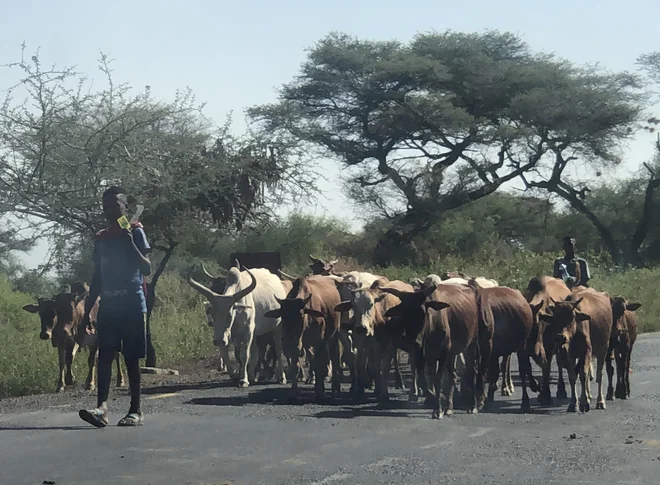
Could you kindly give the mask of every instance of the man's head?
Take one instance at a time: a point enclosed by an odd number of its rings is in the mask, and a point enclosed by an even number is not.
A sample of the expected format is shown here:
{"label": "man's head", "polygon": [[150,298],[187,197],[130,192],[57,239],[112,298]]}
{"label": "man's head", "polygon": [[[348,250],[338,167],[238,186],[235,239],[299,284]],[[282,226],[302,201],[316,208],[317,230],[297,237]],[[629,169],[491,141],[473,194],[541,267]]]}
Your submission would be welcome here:
{"label": "man's head", "polygon": [[126,214],[128,202],[128,198],[123,187],[112,186],[104,191],[102,198],[103,212],[108,221],[112,223],[116,223],[117,219]]}
{"label": "man's head", "polygon": [[562,241],[563,243],[563,248],[566,254],[570,256],[575,254],[575,238],[569,236],[565,236]]}

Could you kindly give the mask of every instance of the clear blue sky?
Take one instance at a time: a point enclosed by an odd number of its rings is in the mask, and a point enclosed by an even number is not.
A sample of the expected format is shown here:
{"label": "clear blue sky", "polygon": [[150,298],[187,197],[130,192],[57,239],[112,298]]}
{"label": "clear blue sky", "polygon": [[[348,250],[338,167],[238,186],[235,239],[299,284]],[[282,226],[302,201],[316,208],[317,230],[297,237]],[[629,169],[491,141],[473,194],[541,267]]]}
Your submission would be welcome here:
{"label": "clear blue sky", "polygon": [[[127,82],[138,88],[149,84],[157,97],[170,98],[176,89],[190,86],[201,100],[208,102],[207,114],[220,123],[231,109],[238,129],[242,126],[244,109],[251,105],[274,101],[277,87],[294,76],[305,56],[304,50],[329,32],[336,30],[366,38],[410,40],[417,31],[439,30],[480,31],[486,29],[499,29],[519,33],[534,49],[551,52],[578,63],[599,61],[613,70],[634,69],[634,60],[639,54],[660,49],[658,26],[660,7],[658,0],[569,0],[538,2],[514,0],[453,2],[425,0],[421,1],[363,0],[323,2],[292,0],[270,1],[199,1],[145,0],[102,2],[71,0],[56,1],[3,1],[0,25],[0,65],[17,60],[24,40],[30,53],[39,46],[45,64],[77,65],[79,70],[101,81],[96,65],[100,49],[114,57],[115,80]],[[345,217],[353,217],[353,211],[336,186],[327,189],[315,213],[320,214],[339,207]],[[646,137],[631,145],[627,170],[633,168],[651,156],[651,137]],[[31,267],[42,261],[47,248],[43,245],[22,258]],[[329,177],[339,173],[331,161],[324,167]],[[6,79],[0,71],[0,88],[5,88]]]}

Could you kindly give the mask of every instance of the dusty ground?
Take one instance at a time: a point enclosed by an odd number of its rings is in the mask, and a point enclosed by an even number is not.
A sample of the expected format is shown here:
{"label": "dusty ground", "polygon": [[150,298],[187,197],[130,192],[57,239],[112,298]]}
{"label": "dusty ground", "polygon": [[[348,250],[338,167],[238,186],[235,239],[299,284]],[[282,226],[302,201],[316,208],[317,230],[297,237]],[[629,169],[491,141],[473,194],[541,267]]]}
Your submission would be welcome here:
{"label": "dusty ground", "polygon": [[[113,426],[127,408],[126,390],[113,391],[112,426],[97,430],[78,420],[77,409],[94,404],[94,396],[79,389],[60,394],[0,400],[0,484],[172,484],[297,484],[378,484],[459,483],[463,484],[596,483],[657,484],[660,480],[660,333],[641,336],[633,353],[632,400],[609,402],[607,410],[580,415],[565,413],[566,401],[543,409],[534,402],[531,414],[519,413],[520,388],[512,398],[498,397],[491,411],[472,416],[458,410],[455,416],[439,421],[430,420],[430,411],[408,402],[402,391],[393,391],[390,409],[380,409],[372,398],[364,405],[353,405],[346,396],[321,406],[310,403],[311,389],[305,385],[302,405],[285,405],[287,388],[276,385],[261,385],[239,390],[214,370],[216,362],[211,359],[178,367],[181,376],[144,376],[146,425],[133,430]],[[596,398],[595,381],[591,389]]]}

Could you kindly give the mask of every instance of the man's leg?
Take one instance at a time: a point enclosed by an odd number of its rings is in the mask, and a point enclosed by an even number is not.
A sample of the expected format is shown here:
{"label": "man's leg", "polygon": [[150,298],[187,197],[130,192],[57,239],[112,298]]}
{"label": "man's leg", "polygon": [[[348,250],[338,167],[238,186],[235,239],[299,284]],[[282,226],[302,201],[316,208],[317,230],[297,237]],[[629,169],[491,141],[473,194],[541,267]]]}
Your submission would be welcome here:
{"label": "man's leg", "polygon": [[147,339],[146,338],[146,324],[144,315],[141,315],[136,318],[126,320],[123,324],[122,329],[123,352],[128,374],[131,397],[130,407],[127,415],[119,421],[118,426],[139,426],[143,424],[143,416],[141,410],[140,400],[141,396],[141,383],[140,360],[146,356]]}
{"label": "man's leg", "polygon": [[99,344],[97,370],[98,375],[97,382],[97,408],[90,410],[84,409],[79,411],[80,418],[89,423],[97,427],[105,427],[108,423],[108,414],[107,403],[109,396],[110,383],[112,372],[112,368],[115,352],[119,349],[120,343],[117,338],[116,326],[111,322],[107,322],[99,321],[97,327],[97,336]]}

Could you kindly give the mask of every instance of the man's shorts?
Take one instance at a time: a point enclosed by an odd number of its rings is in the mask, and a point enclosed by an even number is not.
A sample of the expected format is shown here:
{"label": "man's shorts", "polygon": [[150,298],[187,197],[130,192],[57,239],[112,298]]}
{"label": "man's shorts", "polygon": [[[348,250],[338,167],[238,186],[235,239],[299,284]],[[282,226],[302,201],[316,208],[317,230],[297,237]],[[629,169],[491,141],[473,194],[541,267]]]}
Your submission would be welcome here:
{"label": "man's shorts", "polygon": [[147,349],[146,326],[146,313],[130,312],[133,314],[109,314],[103,315],[99,312],[97,324],[96,323],[99,342],[99,348],[109,348],[115,351],[121,351],[125,358],[131,360],[145,358]]}

